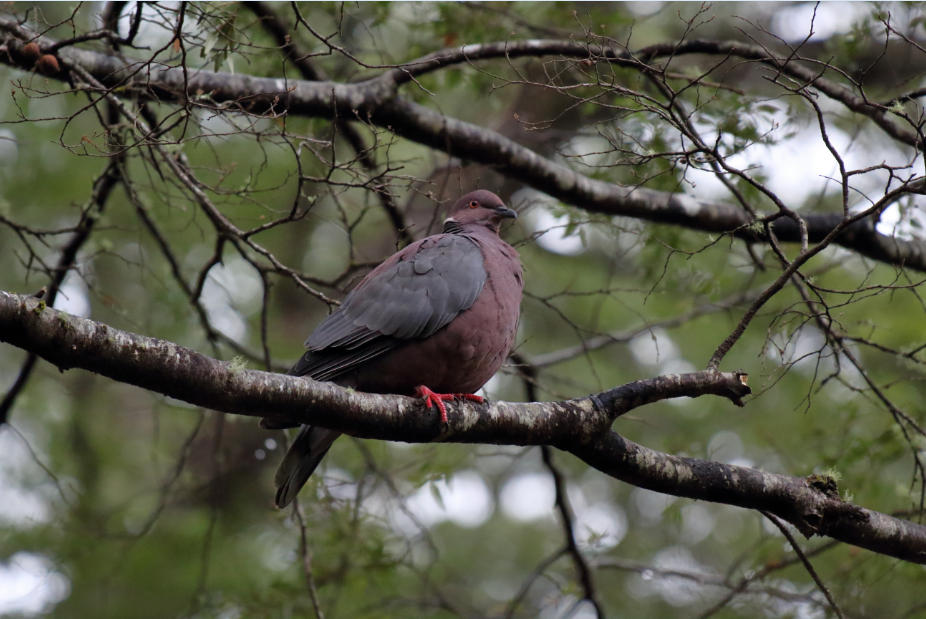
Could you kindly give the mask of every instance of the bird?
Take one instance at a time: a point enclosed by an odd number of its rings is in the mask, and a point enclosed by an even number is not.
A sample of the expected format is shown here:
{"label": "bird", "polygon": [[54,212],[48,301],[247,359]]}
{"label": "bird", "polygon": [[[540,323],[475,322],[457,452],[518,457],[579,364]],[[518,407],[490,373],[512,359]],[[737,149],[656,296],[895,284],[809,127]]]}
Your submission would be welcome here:
{"label": "bird", "polygon": [[[366,275],[336,310],[321,322],[305,342],[306,352],[287,374],[330,382],[367,393],[392,394],[421,397],[429,409],[438,408],[442,425],[448,423],[445,401],[464,399],[484,401],[474,394],[502,367],[517,334],[524,277],[518,252],[498,235],[502,221],[517,218],[517,213],[489,190],[476,190],[461,197],[449,211],[441,233],[421,239],[400,250]],[[280,510],[291,503],[341,433],[315,426],[303,424],[275,474],[275,504]],[[291,428],[298,424],[263,419],[260,426],[267,429]]]}

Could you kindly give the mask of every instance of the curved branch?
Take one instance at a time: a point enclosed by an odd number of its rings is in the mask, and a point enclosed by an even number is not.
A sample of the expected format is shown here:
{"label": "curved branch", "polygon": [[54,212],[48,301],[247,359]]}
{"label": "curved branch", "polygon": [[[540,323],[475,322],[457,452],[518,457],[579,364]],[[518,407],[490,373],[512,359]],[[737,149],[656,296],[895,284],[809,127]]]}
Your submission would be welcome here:
{"label": "curved branch", "polygon": [[[591,212],[628,217],[715,233],[729,233],[748,241],[764,241],[766,237],[747,228],[751,222],[750,216],[739,207],[729,203],[700,201],[690,196],[637,187],[625,187],[590,178],[552,161],[490,130],[445,116],[419,105],[398,98],[383,104],[372,117],[377,124],[383,124],[399,135],[460,158],[475,160],[494,167],[503,174],[519,180],[564,202]],[[835,243],[872,259],[926,272],[926,244],[889,237],[877,232],[874,218],[867,218],[849,226],[835,239]],[[804,214],[809,242],[820,242],[843,222],[843,215],[835,214]],[[789,218],[778,218],[769,226],[780,242],[801,243],[801,235],[797,224]]]}
{"label": "curved branch", "polygon": [[503,402],[478,405],[462,403],[449,408],[451,424],[441,428],[436,414],[418,399],[401,396],[367,394],[304,378],[243,369],[172,343],[112,328],[104,324],[51,309],[38,299],[0,291],[0,340],[36,354],[62,369],[80,368],[186,402],[224,412],[317,425],[358,437],[408,442],[450,442],[564,446],[587,443],[609,429],[615,418],[637,407],[668,398],[711,394],[725,397],[741,405],[741,398],[750,393],[743,372],[707,372],[664,376],[630,383],[593,396],[558,402],[516,404]]}
{"label": "curved branch", "polygon": [[826,536],[879,553],[920,564],[926,564],[926,526],[863,508],[841,500],[834,481],[830,478],[813,475],[806,478],[784,476],[749,468],[690,458],[664,454],[634,443],[612,431],[590,445],[572,448],[571,452],[591,466],[608,475],[636,486],[671,495],[727,504],[771,513],[788,521],[806,536],[817,535]]}
{"label": "curved branch", "polygon": [[559,402],[513,404],[504,402],[484,404],[460,403],[449,407],[450,423],[442,429],[435,414],[417,400],[400,396],[366,394],[306,379],[243,369],[234,363],[222,362],[169,342],[114,329],[97,322],[53,310],[34,297],[0,292],[0,340],[38,355],[63,369],[81,368],[176,399],[230,413],[316,424],[359,437],[408,442],[457,442],[518,445],[545,444],[564,448],[604,473],[637,486],[669,494],[767,511],[793,523],[806,535],[819,534],[911,562],[926,563],[926,527],[842,502],[831,480],[815,476],[807,479],[783,476],[735,466],[663,454],[635,444],[609,430],[612,420],[628,410],[669,397],[715,394],[736,402],[749,393],[743,373],[702,372],[637,381],[594,396]]}
{"label": "curved branch", "polygon": [[[888,106],[856,94],[842,84],[823,77],[820,72],[812,70],[806,64],[826,65],[815,60],[796,57],[793,52],[783,57],[777,57],[761,46],[737,41],[716,41],[697,39],[679,42],[661,43],[633,51],[626,49],[618,50],[589,41],[582,43],[561,40],[541,39],[468,45],[440,50],[403,64],[374,79],[388,79],[397,84],[406,83],[421,75],[454,65],[490,59],[555,56],[587,60],[592,64],[601,62],[642,69],[652,72],[661,72],[661,67],[648,65],[653,59],[698,54],[739,58],[763,63],[781,73],[810,85],[828,97],[845,105],[848,109],[867,117],[893,138],[918,149],[923,141],[917,133],[901,126],[892,119],[892,114]],[[916,96],[918,92],[906,96]]]}
{"label": "curved branch", "polygon": [[[148,62],[127,63],[117,57],[77,48],[59,50],[63,72],[56,77],[64,80],[67,67],[77,65],[108,88],[119,88],[118,95],[178,103],[189,99],[257,114],[285,114],[333,119],[360,116],[403,137],[460,158],[476,160],[497,168],[501,173],[525,183],[564,202],[592,212],[630,217],[714,233],[729,233],[751,242],[765,242],[765,236],[747,228],[753,220],[741,208],[730,203],[701,201],[686,195],[619,185],[593,179],[543,157],[493,131],[445,116],[397,96],[398,80],[405,70],[397,69],[365,82],[346,84],[257,77],[200,70],[189,70]],[[926,272],[926,243],[893,238],[876,232],[874,218],[868,218],[845,229],[834,242],[875,260]],[[773,64],[777,62],[762,50],[737,43],[691,41],[681,47],[689,53],[737,53]],[[887,115],[840,85],[815,79],[813,85],[858,112],[877,111],[867,115],[877,122]],[[811,214],[804,216],[811,242],[821,241],[844,220],[841,214]],[[800,242],[800,232],[794,221],[782,217],[769,225],[780,242]],[[32,62],[22,54],[22,45],[11,39],[0,61],[28,70]],[[32,34],[10,20],[0,19],[0,29],[26,40]],[[774,66],[797,77],[809,78],[812,72],[793,63]],[[906,143],[914,139],[893,124],[881,126],[893,137]],[[680,49],[674,45],[649,47],[644,51],[650,57]],[[549,53],[561,53],[565,48],[558,42]],[[533,49],[526,43],[519,48],[526,54]],[[55,42],[42,38],[42,48]]]}

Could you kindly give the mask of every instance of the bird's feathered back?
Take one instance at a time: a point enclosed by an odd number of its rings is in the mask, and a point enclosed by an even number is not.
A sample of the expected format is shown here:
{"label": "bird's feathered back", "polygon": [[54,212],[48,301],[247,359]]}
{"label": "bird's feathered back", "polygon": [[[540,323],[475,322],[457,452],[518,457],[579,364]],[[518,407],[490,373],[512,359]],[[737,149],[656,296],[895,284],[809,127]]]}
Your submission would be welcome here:
{"label": "bird's feathered back", "polygon": [[[516,330],[521,289],[521,270],[517,252],[497,236],[501,220],[517,217],[495,194],[482,190],[464,195],[449,211],[444,233],[422,239],[401,250],[373,269],[305,341],[307,351],[289,373],[337,383],[364,391],[411,395],[415,387],[430,380],[454,390],[472,393],[487,381],[506,357]],[[317,427],[303,426],[276,474],[278,508],[291,502],[339,434]],[[264,422],[264,427],[281,428],[285,423]],[[495,279],[491,294],[487,297],[483,291]]]}

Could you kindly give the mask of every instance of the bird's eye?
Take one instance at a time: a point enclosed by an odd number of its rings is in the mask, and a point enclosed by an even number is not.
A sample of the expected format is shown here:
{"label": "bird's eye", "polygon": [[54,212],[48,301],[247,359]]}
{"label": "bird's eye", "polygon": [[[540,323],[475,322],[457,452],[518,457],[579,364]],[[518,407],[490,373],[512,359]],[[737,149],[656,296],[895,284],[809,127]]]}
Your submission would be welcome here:
{"label": "bird's eye", "polygon": [[474,209],[478,207],[479,205],[480,204],[476,201],[472,201],[469,205],[469,208]]}

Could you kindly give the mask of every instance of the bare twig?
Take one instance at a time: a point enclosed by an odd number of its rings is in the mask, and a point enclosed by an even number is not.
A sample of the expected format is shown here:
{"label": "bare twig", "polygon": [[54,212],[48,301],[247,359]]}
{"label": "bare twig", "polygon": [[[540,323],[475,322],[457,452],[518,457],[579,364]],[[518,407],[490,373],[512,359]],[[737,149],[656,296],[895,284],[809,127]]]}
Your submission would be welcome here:
{"label": "bare twig", "polygon": [[566,540],[566,551],[571,557],[576,570],[583,593],[583,599],[588,601],[594,606],[597,618],[602,619],[606,616],[597,595],[592,569],[578,547],[576,540],[574,528],[574,515],[571,508],[566,491],[565,482],[562,474],[556,466],[553,460],[552,448],[548,446],[541,446],[542,461],[553,477],[555,490],[555,505],[559,513]]}
{"label": "bare twig", "polygon": [[836,615],[841,619],[845,619],[845,616],[841,609],[835,601],[831,593],[819,577],[805,554],[785,524],[778,518],[772,514],[763,511],[762,514],[772,522],[781,532],[786,538],[791,545],[806,570],[822,593],[823,593]]}

